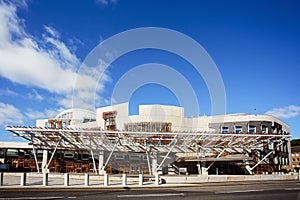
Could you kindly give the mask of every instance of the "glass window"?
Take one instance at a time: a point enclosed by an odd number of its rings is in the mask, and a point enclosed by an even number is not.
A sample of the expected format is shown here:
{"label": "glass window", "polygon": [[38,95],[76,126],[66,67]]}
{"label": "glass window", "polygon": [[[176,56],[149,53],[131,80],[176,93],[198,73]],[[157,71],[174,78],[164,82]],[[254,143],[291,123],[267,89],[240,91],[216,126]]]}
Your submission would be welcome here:
{"label": "glass window", "polygon": [[235,133],[242,133],[242,127],[240,126],[235,126]]}
{"label": "glass window", "polygon": [[140,155],[130,155],[130,160],[140,160]]}
{"label": "glass window", "polygon": [[118,160],[124,160],[124,155],[117,154],[116,156],[115,154],[115,159]]}
{"label": "glass window", "polygon": [[8,149],[7,152],[7,156],[18,156],[18,150],[16,149]]}
{"label": "glass window", "polygon": [[222,127],[221,130],[222,133],[228,133],[229,132],[229,128],[227,127]]}
{"label": "glass window", "polygon": [[251,133],[256,133],[256,126],[250,125],[248,127],[248,132]]}
{"label": "glass window", "polygon": [[268,131],[268,130],[267,126],[263,125],[261,127],[261,132],[263,133],[267,133]]}

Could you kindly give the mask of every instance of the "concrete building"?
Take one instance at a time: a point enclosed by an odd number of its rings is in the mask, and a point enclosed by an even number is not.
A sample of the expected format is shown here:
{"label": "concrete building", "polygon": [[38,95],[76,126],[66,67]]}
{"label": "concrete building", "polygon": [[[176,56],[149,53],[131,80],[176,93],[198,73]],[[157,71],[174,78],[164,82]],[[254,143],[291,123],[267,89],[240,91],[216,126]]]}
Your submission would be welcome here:
{"label": "concrete building", "polygon": [[[96,113],[80,109],[71,109],[61,112],[53,119],[45,119],[37,120],[34,128],[10,127],[6,129],[32,142],[37,149],[42,148],[48,149],[44,156],[46,160],[41,168],[48,167],[52,164],[53,169],[59,168],[64,169],[68,172],[83,171],[90,171],[99,172],[105,170],[111,173],[156,173],[156,171],[163,173],[229,174],[257,173],[279,171],[291,164],[290,130],[288,125],[275,117],[267,115],[249,114],[234,114],[214,116],[200,116],[192,118],[184,117],[184,107],[164,105],[140,105],[138,115],[129,115],[129,107],[128,102],[96,109]],[[48,161],[49,157],[53,158],[53,162]],[[30,138],[35,132],[35,139]],[[54,156],[48,154],[51,150]],[[57,162],[57,166],[52,163]]]}
{"label": "concrete building", "polygon": [[291,148],[292,165],[292,167],[295,171],[299,171],[300,167],[300,146],[295,146]]}

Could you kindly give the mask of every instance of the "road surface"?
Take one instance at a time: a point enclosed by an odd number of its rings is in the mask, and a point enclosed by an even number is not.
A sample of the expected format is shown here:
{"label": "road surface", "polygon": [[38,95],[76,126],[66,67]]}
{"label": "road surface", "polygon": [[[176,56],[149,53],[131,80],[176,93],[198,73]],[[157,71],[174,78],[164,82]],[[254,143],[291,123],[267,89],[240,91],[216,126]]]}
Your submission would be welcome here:
{"label": "road surface", "polygon": [[227,183],[210,183],[202,184],[186,187],[165,187],[132,189],[128,188],[118,189],[88,188],[28,188],[21,188],[16,189],[12,188],[0,188],[0,200],[5,199],[17,200],[24,199],[94,199],[105,199],[134,200],[141,199],[146,200],[150,199],[167,200],[187,199],[192,200],[200,199],[211,200],[219,200],[223,199],[238,200],[260,200],[258,199],[267,200],[290,200],[300,200],[300,181],[281,181],[273,182],[267,181],[269,182],[249,182]]}

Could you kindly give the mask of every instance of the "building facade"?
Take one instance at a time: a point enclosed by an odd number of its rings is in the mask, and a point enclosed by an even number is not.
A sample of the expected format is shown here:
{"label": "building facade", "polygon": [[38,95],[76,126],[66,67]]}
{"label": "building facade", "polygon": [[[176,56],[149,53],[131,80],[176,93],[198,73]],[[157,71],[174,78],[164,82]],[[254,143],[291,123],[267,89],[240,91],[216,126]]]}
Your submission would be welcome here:
{"label": "building facade", "polygon": [[[164,105],[140,105],[138,115],[129,115],[129,103],[124,103],[100,108],[94,112],[78,109],[71,109],[61,112],[53,119],[41,119],[36,121],[36,127],[41,127],[46,134],[48,129],[52,131],[61,130],[71,135],[76,130],[88,130],[99,131],[109,138],[107,134],[122,137],[123,133],[152,133],[151,140],[138,140],[129,136],[126,142],[131,141],[132,152],[122,152],[121,148],[113,153],[97,149],[95,156],[87,149],[73,149],[69,151],[57,149],[51,163],[52,171],[59,169],[65,172],[79,172],[100,171],[104,165],[107,173],[154,173],[157,169],[161,173],[177,173],[184,172],[192,174],[243,174],[248,172],[252,173],[273,172],[282,170],[291,165],[290,130],[287,124],[273,116],[253,114],[234,114],[214,116],[201,116],[190,118],[184,117],[184,107]],[[142,146],[139,150],[133,149],[134,144]],[[179,133],[182,137],[181,141],[175,139]],[[165,135],[175,135],[172,140]],[[168,151],[160,152],[164,148],[168,148]],[[82,142],[78,136],[77,143]],[[156,151],[149,151],[151,148]],[[75,133],[80,135],[80,131]]]}

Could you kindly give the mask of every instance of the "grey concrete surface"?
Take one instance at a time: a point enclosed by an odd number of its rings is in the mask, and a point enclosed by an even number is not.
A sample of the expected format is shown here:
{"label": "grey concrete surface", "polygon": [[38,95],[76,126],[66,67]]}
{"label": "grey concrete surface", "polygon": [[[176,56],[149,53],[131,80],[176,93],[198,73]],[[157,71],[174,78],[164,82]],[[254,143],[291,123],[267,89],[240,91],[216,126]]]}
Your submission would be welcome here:
{"label": "grey concrete surface", "polygon": [[164,187],[141,188],[143,187],[135,188],[123,188],[83,187],[74,188],[70,187],[60,188],[49,187],[39,188],[34,187],[6,188],[0,187],[0,200],[5,199],[17,200],[26,199],[99,199],[151,199],[176,200],[182,199],[197,200],[195,199],[218,200],[225,199],[248,200],[252,199],[256,200],[260,199],[267,200],[282,200],[280,199],[289,200],[298,200],[300,196],[300,182],[295,180],[291,181],[279,180],[281,181],[237,182],[215,183],[203,183],[191,186],[179,187],[175,184],[171,187],[164,188]]}

